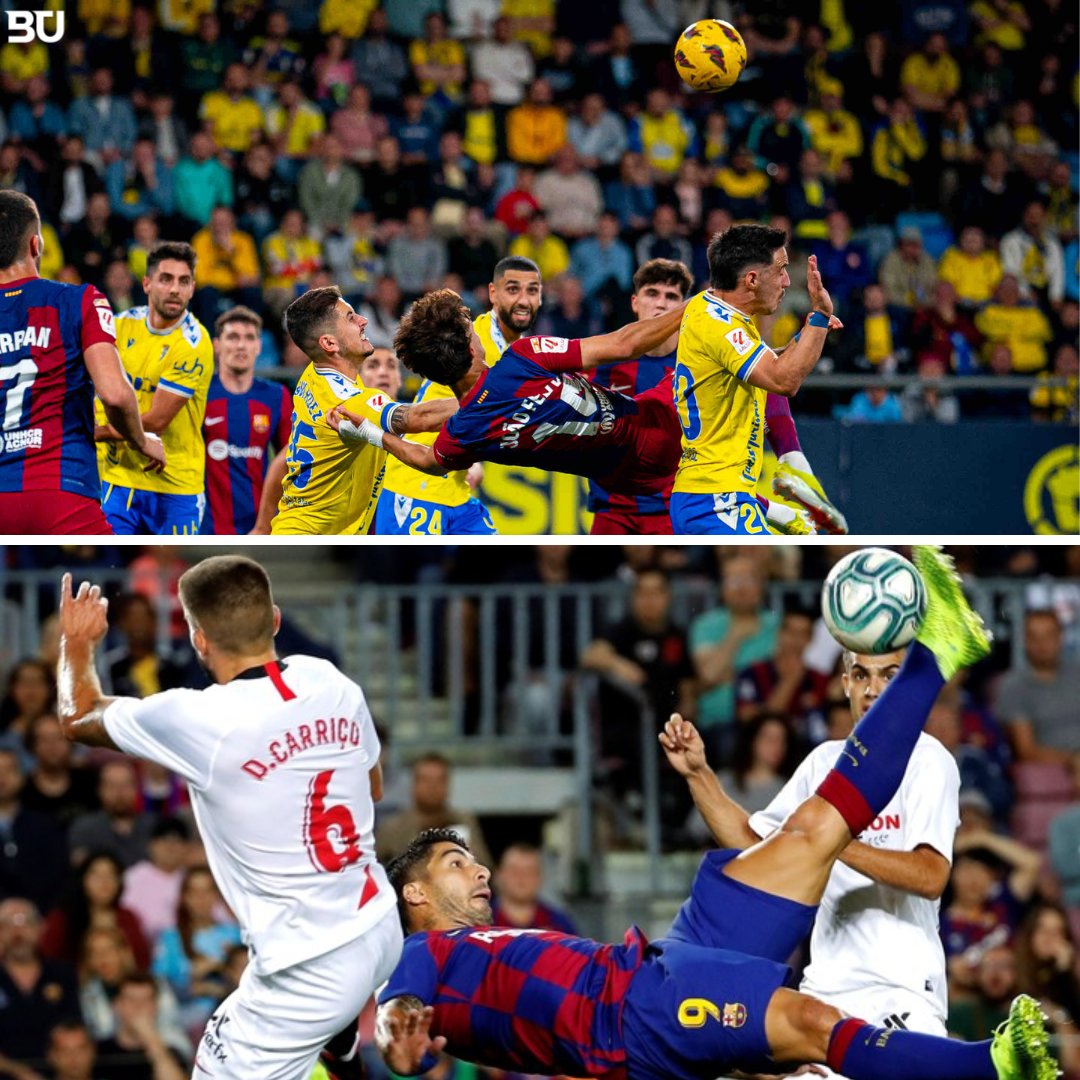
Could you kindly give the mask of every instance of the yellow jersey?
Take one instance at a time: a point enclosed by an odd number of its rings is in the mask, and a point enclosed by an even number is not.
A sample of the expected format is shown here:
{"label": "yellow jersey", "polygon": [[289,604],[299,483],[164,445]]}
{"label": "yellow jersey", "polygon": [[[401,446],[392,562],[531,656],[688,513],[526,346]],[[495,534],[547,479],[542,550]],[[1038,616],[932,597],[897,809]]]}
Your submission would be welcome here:
{"label": "yellow jersey", "polygon": [[[472,490],[466,482],[466,470],[454,470],[438,478],[415,470],[394,458],[387,460],[385,488],[393,493],[452,508],[464,505],[472,496]],[[484,346],[486,363],[491,367],[502,353],[507,344],[493,311],[477,316],[473,325]],[[414,402],[451,399],[455,396],[450,388],[424,380]],[[423,445],[433,445],[438,433],[423,433],[405,436],[408,441]]]}
{"label": "yellow jersey", "polygon": [[749,384],[746,379],[767,350],[753,319],[706,290],[691,299],[682,318],[674,379],[674,399],[682,430],[682,454],[672,491],[698,494],[753,493],[762,467],[766,391]]}
{"label": "yellow jersey", "polygon": [[385,394],[367,388],[333,368],[317,366],[313,361],[305,368],[293,394],[292,432],[286,455],[287,470],[278,512],[271,525],[272,534],[305,534],[316,535],[365,533],[382,487],[387,453],[373,445],[345,443],[326,420],[326,414],[338,404],[347,402],[349,410],[381,427],[382,410],[394,403]]}
{"label": "yellow jersey", "polygon": [[[146,460],[125,442],[99,443],[99,467],[102,483],[146,491],[187,495],[204,493],[205,449],[202,428],[209,388],[214,370],[213,342],[206,328],[188,311],[170,330],[156,330],[149,326],[147,305],[127,310],[116,317],[117,347],[128,379],[135,389],[140,413],[149,412],[156,392],[174,393],[188,400],[160,435],[166,454],[166,468],[159,474],[144,472]],[[96,401],[97,423],[107,423],[102,403]]]}

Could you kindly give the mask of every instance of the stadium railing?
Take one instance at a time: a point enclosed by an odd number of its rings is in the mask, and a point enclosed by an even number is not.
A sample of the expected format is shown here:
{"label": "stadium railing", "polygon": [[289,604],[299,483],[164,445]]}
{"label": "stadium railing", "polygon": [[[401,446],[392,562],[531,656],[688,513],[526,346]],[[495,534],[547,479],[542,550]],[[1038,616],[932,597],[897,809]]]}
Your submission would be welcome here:
{"label": "stadium railing", "polygon": [[[630,592],[622,582],[560,586],[516,585],[465,586],[434,584],[413,586],[336,584],[322,594],[305,586],[281,587],[276,595],[285,613],[316,640],[334,645],[345,671],[363,686],[374,713],[391,734],[390,764],[397,767],[422,750],[439,749],[455,759],[467,776],[485,782],[484,806],[508,813],[531,812],[522,802],[522,770],[562,769],[564,793],[574,792],[574,880],[586,893],[596,887],[593,799],[597,777],[594,727],[599,677],[578,670],[576,659],[603,628],[624,616]],[[21,657],[37,653],[42,616],[55,609],[58,571],[0,572],[0,673]],[[1023,659],[1022,622],[1030,583],[1008,579],[981,579],[968,581],[973,600],[1018,665]],[[628,724],[642,725],[645,847],[650,854],[660,852],[656,730],[659,722],[640,691],[620,685],[628,700]],[[674,580],[672,619],[682,626],[718,601],[715,583],[690,577]],[[768,591],[767,605],[781,611],[786,603],[814,604],[821,586],[815,581],[772,582]],[[90,576],[113,596],[129,581],[124,570],[95,570]],[[158,639],[162,650],[172,648],[168,600],[158,603]],[[664,891],[658,870],[650,872],[654,895]],[[468,784],[455,787],[455,799],[469,797]],[[535,812],[551,813],[550,800]]]}

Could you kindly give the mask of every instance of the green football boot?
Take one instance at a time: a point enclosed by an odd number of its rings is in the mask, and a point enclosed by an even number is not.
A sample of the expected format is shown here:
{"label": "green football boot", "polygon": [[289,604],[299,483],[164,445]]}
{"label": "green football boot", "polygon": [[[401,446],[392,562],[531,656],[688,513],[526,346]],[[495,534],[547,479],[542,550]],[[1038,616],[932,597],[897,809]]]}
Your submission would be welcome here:
{"label": "green football boot", "polygon": [[1061,1074],[1050,1050],[1047,1032],[1044,1024],[1045,1018],[1037,1001],[1028,995],[1019,995],[1012,1003],[1008,1019],[997,1027],[992,1040],[990,1054],[1000,1080],[1055,1080]]}

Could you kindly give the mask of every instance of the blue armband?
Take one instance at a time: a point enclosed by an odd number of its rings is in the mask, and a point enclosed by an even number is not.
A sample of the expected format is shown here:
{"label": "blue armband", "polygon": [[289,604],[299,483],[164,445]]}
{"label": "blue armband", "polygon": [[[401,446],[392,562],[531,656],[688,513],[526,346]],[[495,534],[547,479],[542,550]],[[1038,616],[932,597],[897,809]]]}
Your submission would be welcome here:
{"label": "blue armband", "polygon": [[394,433],[391,426],[393,413],[402,404],[396,401],[385,406],[380,413],[380,425],[385,433]]}
{"label": "blue armband", "polygon": [[828,329],[830,320],[830,317],[821,312],[814,310],[809,316],[807,320],[807,325],[811,327],[823,328]]}

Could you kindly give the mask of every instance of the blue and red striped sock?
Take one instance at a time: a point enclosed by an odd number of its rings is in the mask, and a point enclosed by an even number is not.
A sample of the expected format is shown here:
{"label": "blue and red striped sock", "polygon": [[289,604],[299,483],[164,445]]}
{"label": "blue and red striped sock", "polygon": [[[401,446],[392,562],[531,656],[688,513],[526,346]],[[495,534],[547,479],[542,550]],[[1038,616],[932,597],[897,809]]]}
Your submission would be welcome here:
{"label": "blue and red striped sock", "polygon": [[933,653],[916,641],[911,646],[898,674],[859,722],[847,740],[834,767],[818,787],[817,794],[837,808],[854,836],[858,836],[890,801],[900,786],[911,755],[931,709],[944,683]]}
{"label": "blue and red striped sock", "polygon": [[828,1049],[827,1064],[833,1071],[852,1080],[997,1080],[998,1074],[991,1058],[989,1041],[969,1043],[907,1031],[875,1027],[861,1020],[845,1018],[833,1029]]}

